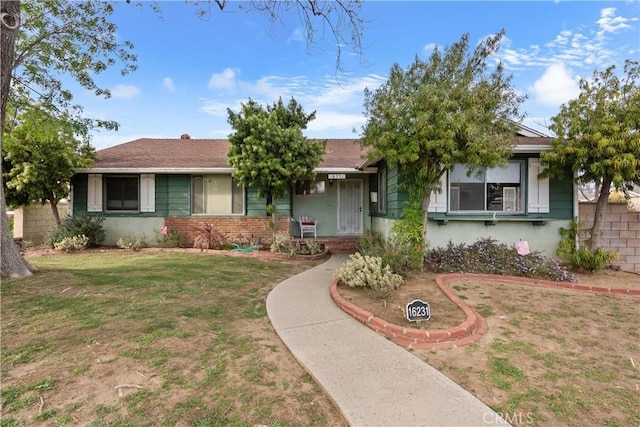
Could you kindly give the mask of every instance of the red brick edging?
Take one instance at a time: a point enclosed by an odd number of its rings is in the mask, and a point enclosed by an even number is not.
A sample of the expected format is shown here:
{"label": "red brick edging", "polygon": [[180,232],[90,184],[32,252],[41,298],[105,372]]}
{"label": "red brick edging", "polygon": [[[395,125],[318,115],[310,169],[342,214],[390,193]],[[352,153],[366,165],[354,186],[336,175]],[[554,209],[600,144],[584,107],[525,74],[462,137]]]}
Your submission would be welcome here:
{"label": "red brick edging", "polygon": [[579,291],[606,294],[614,296],[640,296],[640,289],[625,289],[597,287],[563,282],[556,282],[529,278],[483,274],[456,273],[437,276],[436,283],[449,299],[462,309],[466,316],[466,320],[459,325],[446,329],[421,329],[399,326],[388,322],[359,307],[343,298],[338,291],[336,279],[332,282],[330,290],[332,298],[337,305],[345,312],[377,333],[389,339],[400,346],[410,349],[443,349],[459,347],[471,344],[481,339],[488,331],[488,325],[485,319],[476,311],[459,298],[449,284],[454,281],[462,279],[483,279],[503,283],[513,283],[575,290]]}

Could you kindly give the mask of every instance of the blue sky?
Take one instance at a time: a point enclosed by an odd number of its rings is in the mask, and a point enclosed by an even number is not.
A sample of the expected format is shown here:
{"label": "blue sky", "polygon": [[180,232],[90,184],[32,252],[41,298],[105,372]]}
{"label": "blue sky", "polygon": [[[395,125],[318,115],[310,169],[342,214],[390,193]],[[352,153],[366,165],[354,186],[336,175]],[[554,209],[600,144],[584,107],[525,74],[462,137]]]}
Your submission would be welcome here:
{"label": "blue sky", "polygon": [[308,48],[296,13],[285,15],[282,24],[272,25],[266,17],[258,13],[238,12],[234,1],[227,13],[215,10],[203,20],[197,17],[193,8],[182,2],[158,2],[163,12],[157,15],[147,6],[119,5],[114,16],[119,39],[133,41],[138,58],[138,71],[123,77],[114,69],[97,77],[99,84],[112,90],[112,99],[102,100],[81,89],[76,91],[75,98],[89,116],[119,121],[119,132],[100,132],[93,135],[93,146],[100,149],[142,137],[177,138],[185,132],[193,138],[226,138],[231,131],[227,121],[227,108],[238,111],[241,103],[251,98],[265,105],[292,96],[309,112],[316,110],[317,116],[305,134],[313,138],[356,138],[366,119],[362,113],[364,87],[374,89],[384,81],[394,62],[406,69],[417,55],[425,60],[435,44],[444,47],[458,41],[464,33],[469,33],[472,44],[505,28],[506,36],[494,61],[502,61],[513,76],[513,86],[528,98],[521,108],[528,116],[524,124],[541,130],[563,103],[577,96],[579,79],[614,64],[621,69],[625,59],[640,59],[640,2],[589,1],[543,2],[500,1],[448,2],[417,1],[407,2],[366,0],[361,15],[368,22],[364,29],[362,58],[356,58],[347,48],[343,52],[343,71],[337,71],[335,40],[327,34],[320,45]]}

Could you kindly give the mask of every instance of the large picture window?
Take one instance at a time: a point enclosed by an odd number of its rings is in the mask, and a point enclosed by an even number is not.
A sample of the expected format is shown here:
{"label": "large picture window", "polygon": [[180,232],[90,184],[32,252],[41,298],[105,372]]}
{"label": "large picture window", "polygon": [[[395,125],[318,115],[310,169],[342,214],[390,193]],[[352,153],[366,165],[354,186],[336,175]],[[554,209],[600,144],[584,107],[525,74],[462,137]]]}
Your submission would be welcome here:
{"label": "large picture window", "polygon": [[306,180],[301,182],[297,182],[295,189],[295,194],[299,196],[306,196],[311,195],[313,196],[326,195],[325,180],[316,181]]}
{"label": "large picture window", "polygon": [[105,176],[106,208],[107,211],[139,211],[139,176]]}
{"label": "large picture window", "polygon": [[485,169],[477,173],[470,173],[467,167],[459,164],[454,166],[450,172],[449,179],[449,212],[489,212],[519,213],[523,212],[524,183],[524,162],[518,161],[511,161],[506,167]]}
{"label": "large picture window", "polygon": [[225,175],[203,175],[192,177],[192,214],[198,214],[221,215],[236,214],[244,214],[244,191],[242,187],[238,186],[231,176]]}

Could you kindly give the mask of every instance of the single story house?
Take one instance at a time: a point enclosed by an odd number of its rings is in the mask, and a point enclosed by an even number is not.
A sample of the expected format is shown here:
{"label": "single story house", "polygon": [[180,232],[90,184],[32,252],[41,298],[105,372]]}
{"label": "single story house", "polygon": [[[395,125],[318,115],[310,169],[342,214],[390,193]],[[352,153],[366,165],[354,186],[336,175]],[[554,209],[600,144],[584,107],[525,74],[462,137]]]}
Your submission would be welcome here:
{"label": "single story house", "polygon": [[[106,244],[114,244],[123,235],[155,237],[162,226],[179,232],[187,245],[197,228],[208,222],[231,241],[254,238],[267,245],[273,237],[266,211],[267,200],[256,197],[256,189],[236,186],[227,158],[229,141],[217,139],[155,139],[143,138],[98,151],[96,163],[89,169],[78,170],[72,181],[71,215],[102,216],[107,234]],[[482,237],[490,237],[509,244],[525,239],[531,248],[553,255],[560,239],[559,228],[568,226],[577,213],[577,190],[570,180],[538,180],[540,152],[551,149],[551,139],[521,125],[513,156],[506,168],[487,169],[481,176],[467,176],[464,165],[456,166],[442,178],[442,192],[433,195],[429,209],[429,225],[426,236],[431,247],[444,246],[450,241],[471,243]],[[402,173],[397,167],[391,168],[382,160],[373,162],[366,160],[365,151],[355,139],[328,139],[323,161],[316,169],[316,179],[299,184],[290,194],[277,200],[278,229],[299,237],[298,217],[310,216],[317,220],[317,238],[346,237],[358,238],[370,229],[387,234],[400,215],[407,195],[402,189]]]}

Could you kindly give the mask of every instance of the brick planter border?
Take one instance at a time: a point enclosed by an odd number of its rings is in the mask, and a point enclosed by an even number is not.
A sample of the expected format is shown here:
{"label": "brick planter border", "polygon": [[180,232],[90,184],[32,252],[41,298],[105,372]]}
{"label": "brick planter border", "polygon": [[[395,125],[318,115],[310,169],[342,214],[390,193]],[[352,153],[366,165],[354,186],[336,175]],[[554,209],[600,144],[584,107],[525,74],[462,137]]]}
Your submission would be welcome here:
{"label": "brick planter border", "polygon": [[343,298],[339,293],[336,279],[332,282],[330,290],[333,301],[345,312],[377,333],[389,339],[400,346],[410,349],[441,349],[454,348],[471,344],[481,339],[488,331],[488,325],[485,319],[475,310],[458,297],[449,283],[464,279],[476,279],[508,284],[521,284],[560,289],[571,289],[576,291],[610,295],[617,297],[640,297],[640,289],[630,289],[608,288],[562,282],[557,282],[521,277],[463,273],[461,274],[445,274],[436,277],[436,283],[449,299],[462,309],[466,316],[466,320],[460,324],[447,329],[421,329],[399,326],[388,322],[359,307]]}

